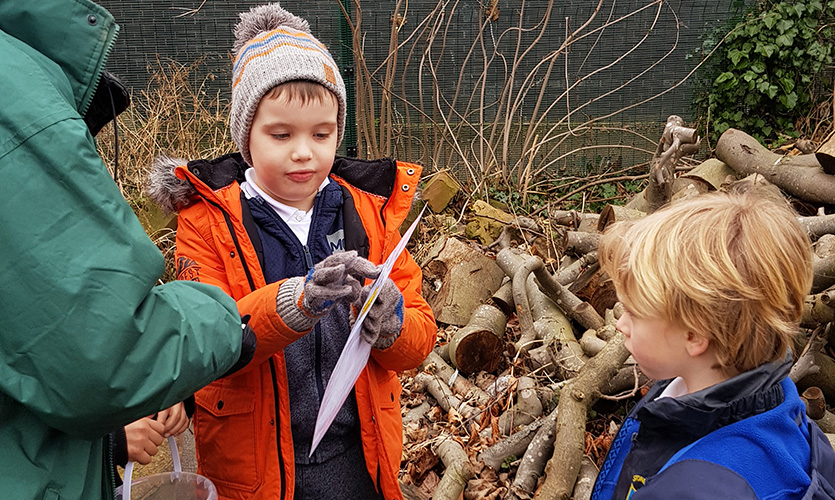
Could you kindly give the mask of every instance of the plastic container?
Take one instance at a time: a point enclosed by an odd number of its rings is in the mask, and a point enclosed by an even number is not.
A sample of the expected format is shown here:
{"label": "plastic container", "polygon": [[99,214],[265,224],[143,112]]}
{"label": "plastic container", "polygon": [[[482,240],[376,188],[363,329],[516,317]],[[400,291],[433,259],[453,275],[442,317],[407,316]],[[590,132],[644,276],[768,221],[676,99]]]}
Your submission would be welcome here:
{"label": "plastic container", "polygon": [[134,463],[129,461],[125,468],[124,484],[115,490],[116,500],[217,500],[218,496],[215,486],[208,478],[194,473],[182,472],[178,449],[174,437],[169,437],[168,440],[174,465],[174,472],[156,474],[132,480],[132,475]]}

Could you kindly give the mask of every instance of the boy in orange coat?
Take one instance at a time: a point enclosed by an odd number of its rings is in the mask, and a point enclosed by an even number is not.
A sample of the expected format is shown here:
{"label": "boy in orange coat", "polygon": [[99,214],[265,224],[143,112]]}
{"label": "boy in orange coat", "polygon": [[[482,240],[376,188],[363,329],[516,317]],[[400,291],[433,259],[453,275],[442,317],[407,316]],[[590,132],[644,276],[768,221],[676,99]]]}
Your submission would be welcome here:
{"label": "boy in orange coat", "polygon": [[[421,271],[407,251],[400,256],[363,325],[361,337],[373,346],[370,358],[343,407],[312,456],[308,456],[319,405],[358,308],[367,295],[366,278],[377,277],[378,267],[400,240],[398,229],[409,211],[422,167],[387,159],[370,161],[334,157],[345,127],[345,88],[340,73],[326,47],[310,34],[307,22],[273,3],[244,12],[235,30],[231,133],[241,153],[187,163],[166,158],[156,163],[150,192],[164,207],[179,211],[177,238],[178,277],[218,285],[237,300],[241,314],[251,314],[250,325],[259,337],[255,357],[246,369],[197,392],[194,422],[199,472],[213,481],[223,499],[402,498],[397,479],[402,446],[398,372],[419,366],[435,344],[436,327],[430,308],[420,295]],[[277,308],[268,307],[256,297],[278,286]]]}

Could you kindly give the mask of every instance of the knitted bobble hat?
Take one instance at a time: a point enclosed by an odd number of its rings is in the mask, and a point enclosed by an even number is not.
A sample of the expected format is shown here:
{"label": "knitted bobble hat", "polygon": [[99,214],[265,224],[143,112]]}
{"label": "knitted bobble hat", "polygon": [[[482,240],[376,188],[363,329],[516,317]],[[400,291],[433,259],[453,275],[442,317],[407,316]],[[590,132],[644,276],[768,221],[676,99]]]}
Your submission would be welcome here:
{"label": "knitted bobble hat", "polygon": [[332,92],[338,102],[338,135],[337,144],[341,143],[345,127],[346,105],[346,89],[335,61],[325,46],[312,35],[307,21],[285,10],[277,2],[252,8],[249,12],[240,13],[240,20],[234,29],[235,39],[233,48],[235,53],[232,75],[232,105],[230,121],[230,131],[232,137],[247,164],[252,165],[249,147],[250,130],[255,113],[261,98],[277,85],[296,80],[304,80],[319,83]]}

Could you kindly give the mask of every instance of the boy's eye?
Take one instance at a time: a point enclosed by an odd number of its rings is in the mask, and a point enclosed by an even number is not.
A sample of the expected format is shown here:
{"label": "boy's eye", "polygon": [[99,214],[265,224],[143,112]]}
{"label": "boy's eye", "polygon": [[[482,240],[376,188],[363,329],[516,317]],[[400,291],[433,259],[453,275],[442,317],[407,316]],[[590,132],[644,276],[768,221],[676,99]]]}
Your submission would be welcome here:
{"label": "boy's eye", "polygon": [[285,133],[274,133],[270,135],[275,139],[285,139],[289,137],[289,134]]}
{"label": "boy's eye", "polygon": [[330,135],[330,133],[321,132],[323,133],[318,133],[314,134],[315,137],[319,139],[327,139]]}

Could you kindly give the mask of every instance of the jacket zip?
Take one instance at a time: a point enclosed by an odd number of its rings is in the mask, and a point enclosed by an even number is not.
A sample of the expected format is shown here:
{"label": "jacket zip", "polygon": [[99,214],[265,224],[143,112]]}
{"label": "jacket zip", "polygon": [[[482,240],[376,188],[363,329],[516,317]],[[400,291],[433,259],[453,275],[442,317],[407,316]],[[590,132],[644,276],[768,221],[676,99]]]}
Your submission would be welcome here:
{"label": "jacket zip", "polygon": [[[272,356],[269,359],[274,397],[274,404],[277,452],[280,472],[280,478],[281,484],[280,489],[281,493],[280,498],[285,500],[286,494],[286,469],[281,447],[281,432],[279,404],[279,394],[275,364]],[[202,198],[215,207],[222,213],[237,252],[237,256],[240,261],[245,273],[250,288],[250,292],[254,292],[256,289],[249,267],[242,254],[240,243],[234,230],[234,226],[228,213],[225,209],[218,204],[204,197]]]}
{"label": "jacket zip", "polygon": [[110,480],[110,495],[106,498],[111,498],[115,497],[116,483],[114,457],[114,446],[112,434],[110,433],[106,436],[107,458],[108,462],[107,465],[106,474]]}
{"label": "jacket zip", "polygon": [[[314,327],[314,350],[315,380],[320,404],[324,395],[324,383],[321,375],[322,367],[321,353],[322,351],[322,336],[319,324],[317,323]],[[308,272],[315,266],[308,246],[306,244],[302,246],[306,267]]]}
{"label": "jacket zip", "polygon": [[303,254],[305,259],[305,263],[308,273],[312,268],[313,270],[314,265],[311,254],[309,248],[306,244],[302,245],[303,250]]}
{"label": "jacket zip", "polygon": [[[320,404],[323,398],[325,390],[322,374],[322,336],[321,329],[318,323],[314,327],[314,359],[315,381]],[[310,225],[309,234],[314,231],[320,205],[321,191],[316,194],[314,201],[313,212]],[[309,248],[306,241],[302,245],[306,268],[308,272],[313,269],[315,265]]]}
{"label": "jacket zip", "polygon": [[276,429],[276,440],[281,479],[281,498],[284,499],[286,494],[286,487],[285,468],[283,455],[281,451],[280,426],[280,416],[278,400],[279,389],[278,388],[276,370],[274,360],[271,356],[269,359],[272,383],[274,394],[275,409]]}

